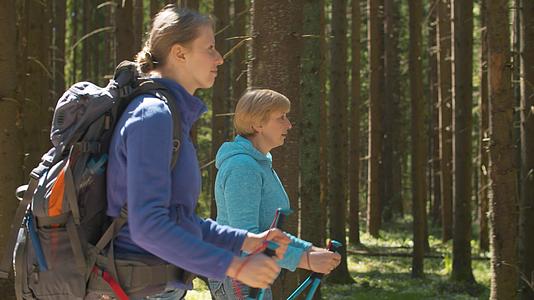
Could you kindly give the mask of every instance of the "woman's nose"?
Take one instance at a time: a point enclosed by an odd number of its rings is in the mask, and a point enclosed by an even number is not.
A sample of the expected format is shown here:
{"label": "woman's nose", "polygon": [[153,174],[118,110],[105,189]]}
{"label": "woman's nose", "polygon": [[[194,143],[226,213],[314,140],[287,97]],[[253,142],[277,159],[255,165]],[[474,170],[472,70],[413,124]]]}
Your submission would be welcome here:
{"label": "woman's nose", "polygon": [[216,62],[217,65],[222,65],[224,62],[224,60],[221,54],[216,50],[217,55]]}

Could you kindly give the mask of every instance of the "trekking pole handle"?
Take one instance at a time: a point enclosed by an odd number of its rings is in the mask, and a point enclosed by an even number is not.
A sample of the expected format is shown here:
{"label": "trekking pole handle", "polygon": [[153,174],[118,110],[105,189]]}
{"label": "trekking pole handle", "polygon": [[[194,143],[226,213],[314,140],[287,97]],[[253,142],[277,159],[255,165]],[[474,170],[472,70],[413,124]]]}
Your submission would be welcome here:
{"label": "trekking pole handle", "polygon": [[[286,209],[278,208],[275,214],[275,216],[273,221],[272,228],[276,228],[281,229],[285,221],[286,216],[292,213],[292,210]],[[249,295],[247,299],[255,299],[260,300],[264,297],[261,289],[255,288],[251,288],[249,291]],[[279,246],[274,243],[270,242],[269,241],[269,245],[273,244],[277,246],[273,250],[273,248],[268,246],[263,252],[266,256],[272,257],[276,255],[275,249]]]}
{"label": "trekking pole handle", "polygon": [[[344,245],[343,244],[335,240],[331,240],[328,244],[326,248],[328,251],[333,252],[338,252],[339,248],[340,248]],[[314,278],[321,278],[325,275],[323,273],[313,272],[310,276]]]}

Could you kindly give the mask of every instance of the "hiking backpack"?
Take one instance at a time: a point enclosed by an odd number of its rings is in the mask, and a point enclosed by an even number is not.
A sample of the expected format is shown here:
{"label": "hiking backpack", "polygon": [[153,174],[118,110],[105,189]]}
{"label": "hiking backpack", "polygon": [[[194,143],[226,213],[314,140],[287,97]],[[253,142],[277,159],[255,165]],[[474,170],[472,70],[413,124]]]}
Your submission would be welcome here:
{"label": "hiking backpack", "polygon": [[167,104],[173,119],[173,154],[171,168],[176,164],[181,138],[180,115],[173,97],[165,87],[148,78],[140,78],[135,63],[124,61],[117,67],[114,77],[104,89],[89,82],[79,82],[70,87],[59,100],[55,109],[50,134],[53,147],[43,156],[39,165],[31,172],[29,183],[17,189],[17,197],[20,201],[11,229],[8,243],[0,268],[0,276],[7,278],[12,263],[15,271],[15,291],[18,299],[83,299],[88,292],[93,291],[125,299],[126,294],[140,296],[163,290],[169,280],[188,280],[188,273],[178,268],[156,259],[115,259],[113,252],[113,239],[127,220],[126,206],[122,209],[121,216],[113,220],[106,215],[107,202],[106,193],[106,168],[110,141],[117,121],[132,99],[141,94],[152,94]]}

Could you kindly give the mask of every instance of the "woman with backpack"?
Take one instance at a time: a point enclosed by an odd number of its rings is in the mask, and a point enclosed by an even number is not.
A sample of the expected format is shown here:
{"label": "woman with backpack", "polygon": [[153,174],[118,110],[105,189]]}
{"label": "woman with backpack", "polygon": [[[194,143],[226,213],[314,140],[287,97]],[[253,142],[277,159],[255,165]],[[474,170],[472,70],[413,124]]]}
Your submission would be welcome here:
{"label": "woman with backpack", "polygon": [[[278,243],[277,256],[282,258],[290,239],[278,229],[254,233],[219,225],[211,220],[203,220],[196,215],[195,210],[200,192],[201,178],[196,152],[190,137],[190,130],[194,123],[207,109],[203,102],[193,95],[197,89],[210,88],[214,83],[217,73],[217,67],[224,62],[214,45],[213,20],[194,12],[180,9],[172,5],[164,8],[155,18],[144,49],[136,56],[140,71],[165,87],[173,95],[177,108],[180,113],[182,138],[179,148],[179,155],[174,168],[170,168],[173,146],[173,120],[168,105],[153,95],[140,95],[133,99],[119,119],[110,145],[107,175],[108,215],[117,218],[123,208],[127,206],[127,224],[123,226],[112,244],[116,260],[132,259],[144,262],[153,260],[166,262],[192,273],[221,280],[228,276],[253,287],[264,288],[271,284],[281,270],[274,259],[260,253],[246,258],[240,256],[241,251],[252,252],[260,247],[267,239]],[[150,299],[181,299],[192,286],[189,281],[169,277],[163,287],[150,292],[150,287],[137,294]],[[119,283],[129,280],[118,275]]]}
{"label": "woman with backpack", "polygon": [[[253,232],[260,232],[270,228],[278,208],[289,209],[289,200],[281,182],[272,166],[271,150],[282,145],[292,125],[287,117],[290,107],[288,97],[269,89],[258,89],[248,91],[240,98],[235,109],[234,124],[237,135],[234,141],[223,143],[216,156],[216,166],[218,170],[215,185],[215,196],[217,207],[217,223],[223,224]],[[340,255],[314,246],[309,242],[291,236],[291,241],[283,259],[277,262],[283,268],[294,272],[297,267],[328,275],[340,262]],[[228,277],[222,281],[211,278],[209,282],[210,288],[216,300],[233,300],[249,295],[249,286]],[[265,300],[272,299],[272,293],[268,288],[263,296]]]}

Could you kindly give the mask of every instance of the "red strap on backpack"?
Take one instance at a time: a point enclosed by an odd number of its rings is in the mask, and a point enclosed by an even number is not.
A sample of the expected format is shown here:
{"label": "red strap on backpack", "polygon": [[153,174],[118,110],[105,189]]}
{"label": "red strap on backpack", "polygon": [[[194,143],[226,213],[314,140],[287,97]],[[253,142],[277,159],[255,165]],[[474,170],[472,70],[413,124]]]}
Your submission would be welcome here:
{"label": "red strap on backpack", "polygon": [[117,281],[107,272],[102,270],[100,270],[96,267],[93,268],[93,274],[94,272],[97,276],[101,275],[98,273],[101,273],[102,277],[109,285],[117,297],[121,300],[129,300],[129,297],[121,287]]}

